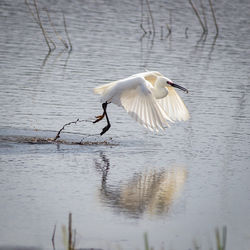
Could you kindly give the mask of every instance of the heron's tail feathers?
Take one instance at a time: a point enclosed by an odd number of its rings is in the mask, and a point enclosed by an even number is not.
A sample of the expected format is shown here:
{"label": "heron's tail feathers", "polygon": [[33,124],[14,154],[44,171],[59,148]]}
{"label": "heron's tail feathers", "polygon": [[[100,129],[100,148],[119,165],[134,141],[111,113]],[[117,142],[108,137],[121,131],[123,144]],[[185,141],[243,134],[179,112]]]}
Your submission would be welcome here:
{"label": "heron's tail feathers", "polygon": [[95,88],[94,89],[94,93],[101,95],[103,95],[117,82],[112,82],[110,83],[101,85]]}

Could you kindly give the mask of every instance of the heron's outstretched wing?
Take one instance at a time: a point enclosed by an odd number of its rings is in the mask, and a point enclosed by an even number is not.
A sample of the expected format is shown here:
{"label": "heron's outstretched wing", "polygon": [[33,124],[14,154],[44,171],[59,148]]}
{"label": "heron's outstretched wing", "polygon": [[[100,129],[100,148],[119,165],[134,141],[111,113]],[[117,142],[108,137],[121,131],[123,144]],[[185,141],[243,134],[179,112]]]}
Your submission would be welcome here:
{"label": "heron's outstretched wing", "polygon": [[[178,120],[179,121],[185,121],[189,119],[190,117],[189,113],[185,105],[180,97],[173,87],[169,86],[168,87],[168,93],[167,97],[160,99],[156,99],[156,101],[160,106],[166,113],[170,119],[174,121]],[[162,74],[156,71],[151,71],[147,72],[144,72],[137,75],[143,76],[145,80],[149,82],[154,86],[156,81],[159,76],[163,76]]]}
{"label": "heron's outstretched wing", "polygon": [[159,76],[163,76],[162,74],[157,71],[146,71],[142,73],[139,73],[133,76],[139,76],[144,78],[145,80],[149,82],[154,86],[154,85],[156,81]]}
{"label": "heron's outstretched wing", "polygon": [[160,106],[172,120],[177,121],[175,120],[181,121],[183,120],[184,121],[188,120],[190,117],[188,110],[180,97],[173,87],[169,86],[168,87],[168,94],[165,98],[159,99],[156,100],[156,101]]}
{"label": "heron's outstretched wing", "polygon": [[120,97],[120,102],[121,104],[131,117],[141,124],[147,128],[151,130],[156,130],[154,131],[163,130],[168,125],[167,120],[172,121],[166,114],[161,107],[157,103],[151,92],[147,87],[149,83],[144,80],[145,82],[137,85],[137,87],[123,91]]}

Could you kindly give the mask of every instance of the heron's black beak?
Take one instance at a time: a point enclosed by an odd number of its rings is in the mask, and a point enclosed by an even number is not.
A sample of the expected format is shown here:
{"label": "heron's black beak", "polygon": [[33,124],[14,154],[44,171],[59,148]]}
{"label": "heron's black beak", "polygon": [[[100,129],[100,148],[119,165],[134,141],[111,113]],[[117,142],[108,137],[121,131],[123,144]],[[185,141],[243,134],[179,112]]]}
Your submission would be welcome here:
{"label": "heron's black beak", "polygon": [[181,86],[174,83],[170,83],[171,86],[177,88],[179,88],[180,89],[186,93],[188,93],[188,90],[185,88]]}

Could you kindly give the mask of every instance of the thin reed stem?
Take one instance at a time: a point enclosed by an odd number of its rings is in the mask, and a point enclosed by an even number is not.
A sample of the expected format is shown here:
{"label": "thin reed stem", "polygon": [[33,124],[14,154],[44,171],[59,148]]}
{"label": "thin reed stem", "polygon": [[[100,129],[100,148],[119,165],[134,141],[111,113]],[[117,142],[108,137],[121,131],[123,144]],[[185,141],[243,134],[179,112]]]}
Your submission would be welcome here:
{"label": "thin reed stem", "polygon": [[68,250],[73,250],[72,245],[72,213],[69,213],[68,224]]}
{"label": "thin reed stem", "polygon": [[36,11],[36,16],[34,13],[30,6],[30,5],[27,0],[25,0],[25,4],[26,4],[29,10],[29,11],[33,17],[34,21],[38,24],[41,29],[47,45],[49,49],[49,52],[53,51],[52,50],[50,46],[49,41],[53,44],[54,48],[53,49],[57,48],[56,47],[55,43],[53,42],[47,34],[47,33],[43,27],[42,22],[41,22],[39,13],[36,1],[34,0],[34,4]]}
{"label": "thin reed stem", "polygon": [[145,35],[147,33],[142,24],[141,22],[140,27],[143,31],[144,33]]}
{"label": "thin reed stem", "polygon": [[25,4],[26,4],[29,10],[29,11],[32,15],[35,22],[39,25],[37,18],[31,8],[27,0],[25,0]]}
{"label": "thin reed stem", "polygon": [[155,35],[155,28],[154,21],[152,13],[149,2],[149,0],[146,0],[147,5],[149,14],[151,19],[153,32],[153,35]]}
{"label": "thin reed stem", "polygon": [[188,39],[188,27],[186,27],[185,30],[185,38]]}
{"label": "thin reed stem", "polygon": [[141,6],[141,22],[140,26],[144,33],[146,34],[147,33],[143,26],[143,16],[144,18],[143,11],[143,1],[145,0],[140,0]]}
{"label": "thin reed stem", "polygon": [[172,31],[172,13],[170,9],[169,11],[169,16],[170,20],[169,21],[169,26],[167,23],[166,26],[168,31],[168,35],[167,33],[166,38],[170,37],[168,36],[171,35]]}
{"label": "thin reed stem", "polygon": [[72,45],[68,32],[65,18],[64,14],[63,13],[64,26],[66,35],[69,43],[70,49],[69,51],[71,52],[72,50]]}
{"label": "thin reed stem", "polygon": [[43,27],[40,17],[38,8],[36,0],[34,0],[34,4],[36,11],[38,23],[41,29],[46,42],[50,52],[52,50],[51,48],[48,40],[50,40],[54,46],[55,49],[56,46],[53,41],[49,38],[48,37],[46,32],[44,28]]}
{"label": "thin reed stem", "polygon": [[189,2],[193,9],[197,17],[202,28],[204,33],[206,32],[205,26],[204,25],[202,21],[198,11],[196,7],[194,5],[192,1],[193,0],[189,0]]}
{"label": "thin reed stem", "polygon": [[223,226],[223,233],[222,240],[223,250],[226,250],[226,246],[227,232],[227,227],[225,226]]}
{"label": "thin reed stem", "polygon": [[52,242],[53,250],[55,250],[55,240],[54,242],[55,238],[56,228],[56,223],[53,230],[52,239],[51,238]]}
{"label": "thin reed stem", "polygon": [[147,233],[144,233],[144,240],[145,250],[150,250],[149,247],[149,245]]}
{"label": "thin reed stem", "polygon": [[206,32],[208,32],[207,20],[206,15],[205,8],[203,4],[202,0],[200,0],[201,10],[202,8],[202,13],[204,21],[204,24]]}
{"label": "thin reed stem", "polygon": [[213,7],[211,0],[207,0],[209,1],[210,8],[213,16],[213,18],[216,28],[216,35],[218,35],[219,31],[218,25],[216,19]]}
{"label": "thin reed stem", "polygon": [[44,8],[45,12],[46,11],[48,17],[49,23],[50,21],[51,27],[52,27],[54,32],[58,38],[63,44],[65,47],[66,48],[68,49],[68,44],[66,42],[60,35],[57,31],[51,19],[49,12],[47,8]]}
{"label": "thin reed stem", "polygon": [[75,249],[76,241],[76,229],[74,229],[73,234],[73,239],[72,250]]}

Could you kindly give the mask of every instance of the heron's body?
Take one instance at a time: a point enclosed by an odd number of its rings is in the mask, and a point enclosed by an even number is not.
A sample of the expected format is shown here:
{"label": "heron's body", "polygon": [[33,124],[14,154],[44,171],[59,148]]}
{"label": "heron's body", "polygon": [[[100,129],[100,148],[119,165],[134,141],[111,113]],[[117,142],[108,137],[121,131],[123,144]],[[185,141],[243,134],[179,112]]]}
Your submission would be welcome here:
{"label": "heron's body", "polygon": [[107,104],[113,103],[124,108],[128,113],[133,118],[148,129],[157,131],[161,129],[162,131],[168,124],[168,122],[180,121],[189,119],[189,112],[180,97],[174,89],[175,86],[187,92],[187,90],[175,84],[169,79],[165,77],[158,72],[154,71],[145,72],[130,76],[130,77],[96,87],[93,92],[101,95],[101,101],[103,105],[104,112],[102,116],[98,116],[98,118],[95,122],[99,121],[106,115],[108,126],[104,128],[101,134],[103,134],[109,129],[110,125],[106,111]]}

